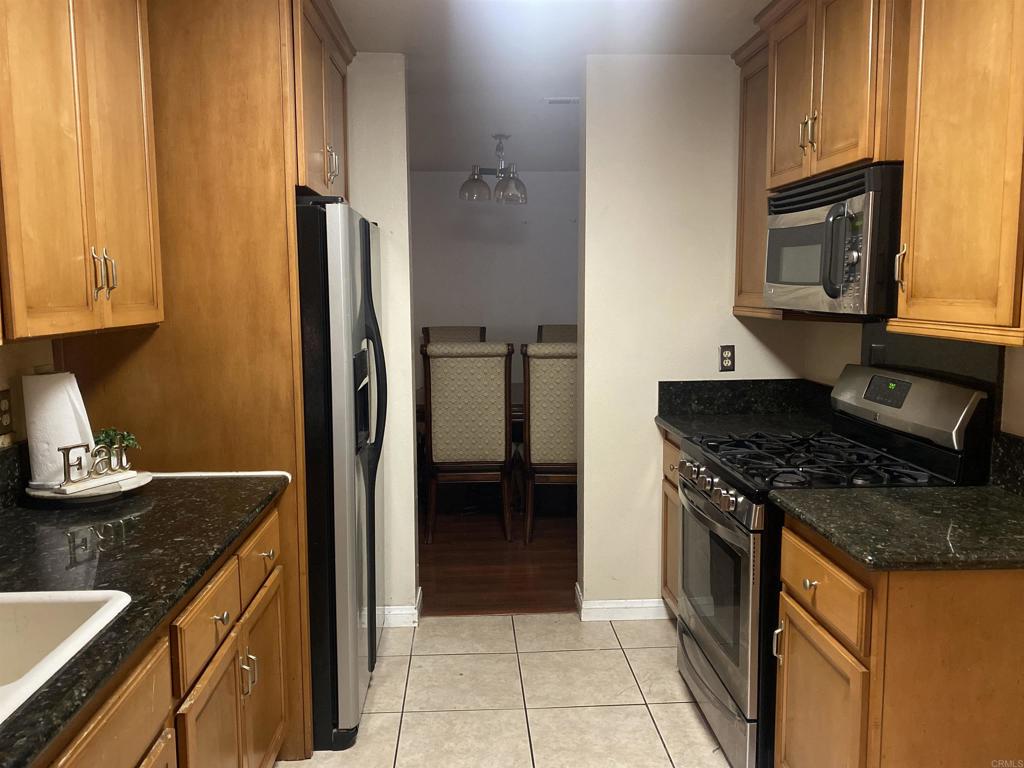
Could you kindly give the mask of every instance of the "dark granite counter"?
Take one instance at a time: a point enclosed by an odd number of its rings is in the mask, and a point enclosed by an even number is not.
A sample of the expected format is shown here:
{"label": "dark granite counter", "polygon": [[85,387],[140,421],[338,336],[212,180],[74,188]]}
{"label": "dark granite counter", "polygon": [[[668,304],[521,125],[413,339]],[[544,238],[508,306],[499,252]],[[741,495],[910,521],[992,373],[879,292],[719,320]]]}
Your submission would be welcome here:
{"label": "dark granite counter", "polygon": [[831,424],[829,420],[812,413],[793,412],[772,414],[741,414],[719,415],[712,414],[658,415],[655,419],[655,423],[677,437],[691,436],[702,433],[721,435],[726,434],[747,434],[758,431],[784,433],[790,432],[811,433],[831,430]]}
{"label": "dark granite counter", "polygon": [[830,542],[869,568],[880,570],[943,570],[1024,568],[1024,498],[994,486],[860,489],[856,488],[779,490],[771,493],[769,497],[787,513],[809,526]]}
{"label": "dark granite counter", "polygon": [[[181,599],[278,497],[289,482],[284,474],[157,478],[133,495],[108,503],[61,510],[14,505],[0,510],[0,525],[5,533],[0,553],[0,591],[109,589],[122,590],[132,597],[130,605],[0,726],[0,768],[26,766],[155,631]],[[69,532],[79,548],[69,548]]]}

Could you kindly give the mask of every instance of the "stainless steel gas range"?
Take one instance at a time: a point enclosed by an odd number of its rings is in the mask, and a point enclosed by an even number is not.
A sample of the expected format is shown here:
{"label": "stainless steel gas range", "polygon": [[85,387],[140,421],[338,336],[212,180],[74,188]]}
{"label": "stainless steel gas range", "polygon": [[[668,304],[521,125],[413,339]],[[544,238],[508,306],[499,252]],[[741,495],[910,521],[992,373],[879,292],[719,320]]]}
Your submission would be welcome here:
{"label": "stainless steel gas range", "polygon": [[776,626],[780,586],[779,567],[782,513],[769,502],[769,493],[775,488],[915,486],[984,482],[991,443],[991,421],[984,392],[922,376],[851,364],[844,371],[831,394],[833,430],[814,434],[748,433],[720,435],[702,434],[682,439],[678,483],[682,515],[682,579],[678,621],[678,667],[733,768],[765,768],[773,764],[776,661],[771,648],[771,632]]}

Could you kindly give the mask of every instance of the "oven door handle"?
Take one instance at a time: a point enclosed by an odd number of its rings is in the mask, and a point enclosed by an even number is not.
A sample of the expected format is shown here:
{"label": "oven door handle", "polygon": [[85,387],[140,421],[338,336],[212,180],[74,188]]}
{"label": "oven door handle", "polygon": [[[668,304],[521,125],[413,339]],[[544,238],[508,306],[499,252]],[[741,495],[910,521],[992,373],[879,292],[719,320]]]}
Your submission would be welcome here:
{"label": "oven door handle", "polygon": [[[683,504],[700,522],[723,539],[749,554],[751,546],[749,534],[743,532],[738,523],[733,522],[716,508],[712,507],[710,502],[700,497],[693,498],[689,489],[681,485],[679,489],[680,500]],[[711,508],[712,512],[707,511],[705,507]]]}

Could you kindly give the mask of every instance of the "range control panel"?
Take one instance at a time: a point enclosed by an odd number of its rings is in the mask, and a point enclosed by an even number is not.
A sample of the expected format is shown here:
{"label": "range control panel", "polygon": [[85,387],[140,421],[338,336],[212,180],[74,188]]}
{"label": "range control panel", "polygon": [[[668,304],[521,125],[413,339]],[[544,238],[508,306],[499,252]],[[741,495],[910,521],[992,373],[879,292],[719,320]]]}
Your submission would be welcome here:
{"label": "range control panel", "polygon": [[864,395],[865,400],[898,409],[902,407],[913,385],[908,381],[875,374],[870,379]]}

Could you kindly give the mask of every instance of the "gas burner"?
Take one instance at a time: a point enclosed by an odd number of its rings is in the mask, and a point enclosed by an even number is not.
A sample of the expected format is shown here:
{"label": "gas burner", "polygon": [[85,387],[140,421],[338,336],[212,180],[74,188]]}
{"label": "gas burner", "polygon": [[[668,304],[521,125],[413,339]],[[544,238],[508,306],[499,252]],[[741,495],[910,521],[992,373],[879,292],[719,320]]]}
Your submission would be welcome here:
{"label": "gas burner", "polygon": [[747,435],[709,435],[698,438],[697,442],[707,454],[712,455],[725,466],[752,480],[759,487],[769,488],[834,487],[868,487],[926,485],[941,481],[925,470],[833,433],[818,433],[810,435],[788,434],[772,434],[757,432]]}

